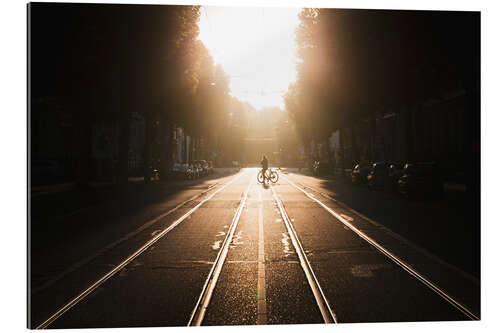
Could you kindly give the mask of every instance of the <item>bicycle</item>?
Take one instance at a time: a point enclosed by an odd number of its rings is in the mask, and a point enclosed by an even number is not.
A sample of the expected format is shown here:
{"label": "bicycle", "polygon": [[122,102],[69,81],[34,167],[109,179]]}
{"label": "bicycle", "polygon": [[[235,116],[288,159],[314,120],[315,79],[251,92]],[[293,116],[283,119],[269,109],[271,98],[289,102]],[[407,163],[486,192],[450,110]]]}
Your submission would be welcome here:
{"label": "bicycle", "polygon": [[272,181],[270,182],[275,183],[278,181],[279,177],[278,172],[274,170],[270,169],[267,169],[265,175],[263,175],[262,170],[260,170],[257,176],[257,179],[259,183],[264,183],[266,179],[267,180]]}

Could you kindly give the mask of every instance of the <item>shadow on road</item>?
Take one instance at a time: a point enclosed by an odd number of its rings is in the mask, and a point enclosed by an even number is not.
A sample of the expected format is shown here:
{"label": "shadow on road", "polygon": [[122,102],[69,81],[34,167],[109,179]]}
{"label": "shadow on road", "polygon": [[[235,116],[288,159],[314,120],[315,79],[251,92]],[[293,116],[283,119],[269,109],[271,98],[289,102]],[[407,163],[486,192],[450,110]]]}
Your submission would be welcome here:
{"label": "shadow on road", "polygon": [[187,189],[201,191],[216,183],[226,177],[236,174],[238,169],[227,169],[218,171],[211,175],[195,180],[187,180],[157,181],[146,184],[141,181],[129,181],[125,186],[114,186],[110,184],[97,184],[84,191],[68,186],[63,191],[47,192],[41,195],[32,196],[30,209],[31,245],[32,250],[46,247],[59,242],[67,242],[68,237],[81,232],[97,232],[111,222],[108,221],[135,215],[144,210],[144,218],[148,218],[154,212],[152,208],[173,197],[177,194]]}
{"label": "shadow on road", "polygon": [[305,185],[310,186],[345,204],[349,207],[421,246],[446,261],[462,269],[479,278],[480,274],[480,219],[478,210],[471,204],[472,200],[469,193],[457,191],[447,191],[442,199],[432,199],[408,200],[400,196],[395,191],[373,190],[365,186],[353,186],[347,177],[316,177],[302,173],[297,170],[287,170],[292,179]]}

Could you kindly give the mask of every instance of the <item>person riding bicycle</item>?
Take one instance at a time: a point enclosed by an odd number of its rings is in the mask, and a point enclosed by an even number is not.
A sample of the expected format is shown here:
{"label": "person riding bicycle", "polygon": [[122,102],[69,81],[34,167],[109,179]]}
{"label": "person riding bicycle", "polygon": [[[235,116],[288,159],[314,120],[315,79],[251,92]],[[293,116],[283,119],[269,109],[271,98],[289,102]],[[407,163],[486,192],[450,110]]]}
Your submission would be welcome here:
{"label": "person riding bicycle", "polygon": [[267,157],[264,155],[261,161],[262,169],[262,170],[258,172],[257,177],[258,182],[263,184],[266,185],[266,181],[271,181],[269,182],[275,183],[277,182],[279,177],[278,172],[274,170],[269,168],[268,161]]}
{"label": "person riding bicycle", "polygon": [[266,156],[264,154],[261,161],[262,171],[263,175],[265,175],[268,168],[268,160]]}

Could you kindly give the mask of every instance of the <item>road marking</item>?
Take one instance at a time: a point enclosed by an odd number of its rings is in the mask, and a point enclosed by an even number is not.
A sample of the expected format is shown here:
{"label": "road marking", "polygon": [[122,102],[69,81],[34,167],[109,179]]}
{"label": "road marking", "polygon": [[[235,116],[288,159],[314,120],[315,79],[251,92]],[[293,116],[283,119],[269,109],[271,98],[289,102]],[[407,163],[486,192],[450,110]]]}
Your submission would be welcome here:
{"label": "road marking", "polygon": [[215,191],[178,219],[168,227],[151,239],[126,259],[99,279],[73,299],[67,303],[45,321],[36,327],[36,329],[45,329],[52,323],[62,315],[90,294],[110,278],[122,269],[146,250],[187,218],[200,207],[205,203],[211,199],[217,194],[242,176],[246,172],[243,172]]}
{"label": "road marking", "polygon": [[385,268],[390,269],[392,265],[386,264],[364,264],[362,265],[355,265],[351,267],[351,274],[356,277],[365,278],[369,277],[368,278],[373,276],[373,272],[374,270],[385,269]]}
{"label": "road marking", "polygon": [[434,254],[421,247],[409,240],[398,234],[390,229],[379,223],[339,201],[332,196],[328,194],[309,186],[302,184],[304,183],[297,182],[301,187],[317,192],[322,196],[330,200],[334,201],[338,205],[370,223],[375,226],[382,229],[393,237],[426,256],[440,264],[456,272],[456,273],[469,280],[478,286],[479,286],[480,282],[478,278],[445,261]]}
{"label": "road marking", "polygon": [[258,316],[257,320],[257,324],[262,325],[267,325],[266,291],[265,272],[265,253],[264,238],[263,215],[263,210],[262,191],[261,187],[258,187],[259,199],[259,206],[258,217],[259,231],[258,254],[258,274],[257,299],[258,303],[257,310]]}
{"label": "road marking", "polygon": [[220,245],[222,241],[223,240],[217,240],[217,242],[216,240],[212,246],[211,246],[213,250],[217,250],[220,249]]}
{"label": "road marking", "polygon": [[379,251],[421,282],[461,312],[470,319],[475,320],[479,320],[479,317],[475,315],[472,311],[448,294],[413,268],[407,263],[382,246],[373,239],[357,228],[332,209],[303,189],[298,186],[286,177],[283,178],[291,185],[305,194],[309,198],[317,203],[330,213],[334,217],[359,236],[373,246]]}
{"label": "road marking", "polygon": [[325,323],[338,323],[336,315],[330,306],[314,273],[296,233],[280,199],[278,197],[274,189],[274,186],[271,186],[273,196],[278,207],[294,247],[297,253],[299,260],[310,286],[322,316]]}
{"label": "road marking", "polygon": [[229,249],[229,246],[231,242],[241,215],[243,209],[245,205],[252,182],[252,177],[250,177],[250,181],[238,207],[228,231],[226,237],[210,271],[203,287],[202,291],[189,319],[187,326],[201,326],[203,320],[221,271]]}

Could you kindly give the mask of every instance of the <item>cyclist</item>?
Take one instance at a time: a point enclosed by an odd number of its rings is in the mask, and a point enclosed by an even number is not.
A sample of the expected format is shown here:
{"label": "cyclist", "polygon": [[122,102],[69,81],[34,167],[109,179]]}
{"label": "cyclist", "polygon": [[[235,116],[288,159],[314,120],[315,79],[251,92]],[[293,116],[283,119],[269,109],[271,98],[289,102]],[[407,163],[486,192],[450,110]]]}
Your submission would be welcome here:
{"label": "cyclist", "polygon": [[267,177],[265,177],[267,169],[268,169],[268,160],[266,156],[264,154],[261,161],[262,171],[262,173],[264,177],[264,183],[266,178]]}

